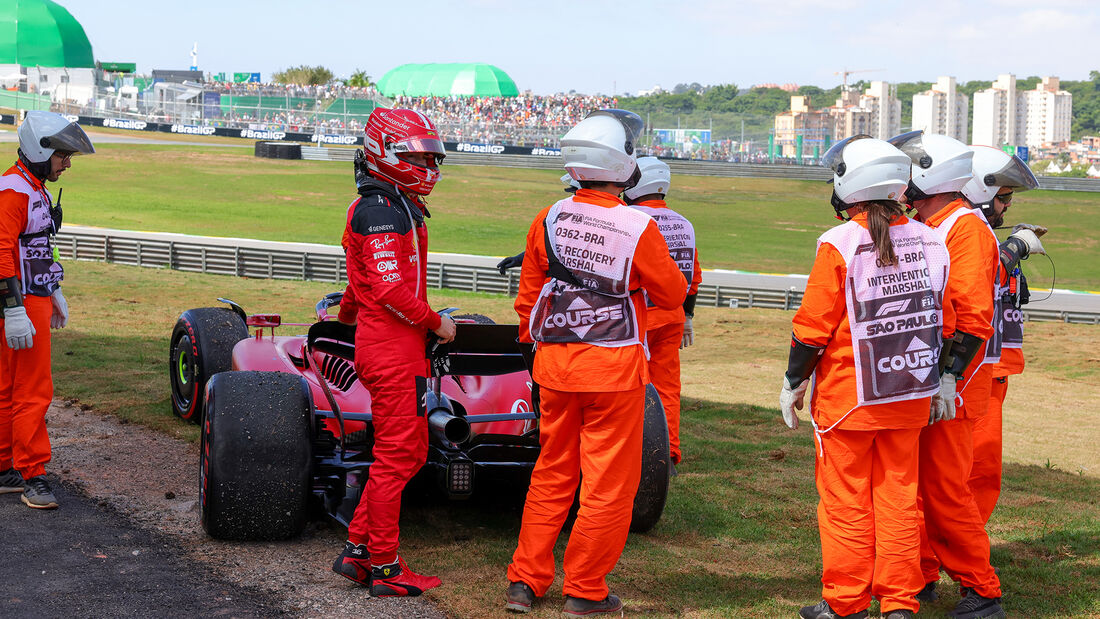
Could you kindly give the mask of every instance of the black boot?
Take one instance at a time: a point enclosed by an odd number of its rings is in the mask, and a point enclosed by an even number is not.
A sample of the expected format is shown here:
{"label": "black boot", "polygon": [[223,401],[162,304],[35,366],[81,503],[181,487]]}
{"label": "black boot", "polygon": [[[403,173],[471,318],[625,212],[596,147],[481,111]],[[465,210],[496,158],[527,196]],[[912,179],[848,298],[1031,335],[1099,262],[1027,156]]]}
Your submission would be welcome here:
{"label": "black boot", "polygon": [[827,601],[824,600],[813,606],[802,607],[799,614],[802,619],[865,619],[869,616],[866,609],[849,615],[841,615],[832,610]]}
{"label": "black boot", "polygon": [[1001,597],[987,598],[977,594],[972,588],[962,587],[962,597],[955,608],[948,616],[957,619],[1005,619],[1005,613],[1000,605]]}

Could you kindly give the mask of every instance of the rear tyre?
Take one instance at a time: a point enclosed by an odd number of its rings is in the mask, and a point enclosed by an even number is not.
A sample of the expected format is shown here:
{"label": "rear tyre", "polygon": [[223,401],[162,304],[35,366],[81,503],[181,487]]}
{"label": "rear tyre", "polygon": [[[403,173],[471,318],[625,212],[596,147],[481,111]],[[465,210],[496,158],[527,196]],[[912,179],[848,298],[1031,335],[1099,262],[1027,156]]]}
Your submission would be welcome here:
{"label": "rear tyre", "polygon": [[311,484],[311,442],[312,403],[308,386],[303,377],[277,372],[234,371],[221,373],[211,379],[206,391],[204,420],[202,426],[200,458],[200,497],[202,526],[212,538],[227,540],[277,540],[299,535],[306,523]]}
{"label": "rear tyre", "polygon": [[207,382],[215,373],[231,370],[232,351],[236,343],[248,337],[247,327],[239,315],[231,309],[218,307],[188,309],[179,318],[173,330],[170,342],[169,372],[171,385],[171,406],[174,414],[193,423],[199,423],[201,415],[201,397]]}
{"label": "rear tyre", "polygon": [[661,401],[655,388],[651,384],[646,387],[642,458],[642,472],[638,490],[634,502],[630,532],[644,533],[650,530],[658,521],[662,515],[667,496],[671,471],[670,451],[667,422]]}

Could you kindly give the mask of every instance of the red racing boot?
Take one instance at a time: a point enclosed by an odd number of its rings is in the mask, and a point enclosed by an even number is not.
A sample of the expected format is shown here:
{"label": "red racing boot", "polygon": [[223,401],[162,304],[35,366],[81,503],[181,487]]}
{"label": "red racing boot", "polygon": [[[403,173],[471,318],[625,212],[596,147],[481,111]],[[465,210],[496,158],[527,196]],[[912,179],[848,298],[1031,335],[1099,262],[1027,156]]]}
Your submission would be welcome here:
{"label": "red racing boot", "polygon": [[438,577],[421,575],[412,571],[399,556],[395,563],[379,566],[372,565],[371,572],[371,595],[375,597],[391,597],[418,596],[428,590],[441,585],[441,581]]}
{"label": "red racing boot", "polygon": [[370,561],[369,553],[365,544],[358,545],[346,540],[342,553],[336,559],[332,568],[334,572],[348,579],[370,588],[372,571]]}

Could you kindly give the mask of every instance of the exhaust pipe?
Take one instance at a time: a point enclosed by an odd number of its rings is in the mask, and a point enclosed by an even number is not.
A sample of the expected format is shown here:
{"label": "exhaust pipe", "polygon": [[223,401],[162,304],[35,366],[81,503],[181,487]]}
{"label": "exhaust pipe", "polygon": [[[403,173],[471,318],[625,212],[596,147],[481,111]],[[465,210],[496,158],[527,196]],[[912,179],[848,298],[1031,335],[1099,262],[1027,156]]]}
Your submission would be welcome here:
{"label": "exhaust pipe", "polygon": [[429,429],[435,437],[445,444],[461,444],[470,438],[470,424],[465,418],[454,415],[452,407],[448,397],[428,391],[426,395],[426,408],[428,412],[427,418]]}

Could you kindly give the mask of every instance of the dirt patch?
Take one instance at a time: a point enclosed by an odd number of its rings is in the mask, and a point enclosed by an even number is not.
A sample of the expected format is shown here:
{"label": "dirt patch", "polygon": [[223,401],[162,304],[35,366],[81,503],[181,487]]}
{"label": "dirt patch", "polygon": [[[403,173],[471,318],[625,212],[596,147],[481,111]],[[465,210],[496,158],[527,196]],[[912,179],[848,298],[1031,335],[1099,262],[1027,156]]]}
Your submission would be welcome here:
{"label": "dirt patch", "polygon": [[[370,598],[366,590],[331,573],[330,564],[340,550],[346,531],[327,522],[311,523],[300,539],[275,543],[237,543],[216,541],[208,537],[200,526],[198,497],[198,446],[191,444],[68,402],[54,402],[46,416],[54,453],[48,469],[80,488],[88,496],[114,508],[137,526],[168,538],[169,542],[183,550],[186,556],[228,580],[270,594],[278,601],[281,611],[293,616],[316,617],[444,617],[427,598],[395,600]],[[407,555],[413,565],[429,563]]]}

